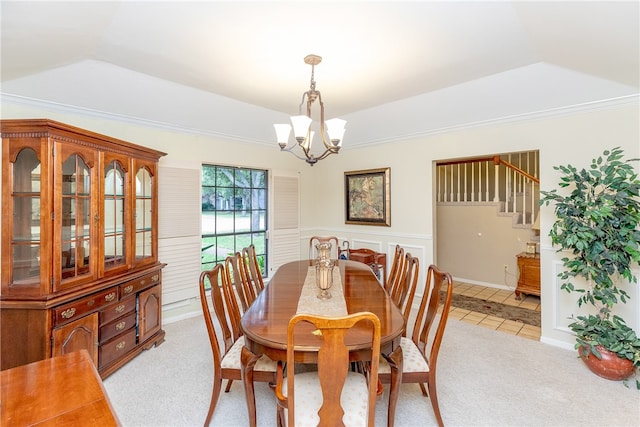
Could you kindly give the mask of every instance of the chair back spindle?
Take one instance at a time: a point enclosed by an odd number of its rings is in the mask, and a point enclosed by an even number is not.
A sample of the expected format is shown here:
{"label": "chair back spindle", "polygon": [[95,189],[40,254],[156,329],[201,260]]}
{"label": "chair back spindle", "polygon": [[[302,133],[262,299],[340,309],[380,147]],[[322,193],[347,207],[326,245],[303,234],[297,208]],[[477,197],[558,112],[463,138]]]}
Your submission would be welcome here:
{"label": "chair back spindle", "polygon": [[397,245],[396,246],[394,256],[388,278],[385,285],[385,289],[389,293],[396,284],[398,282],[402,267],[405,260],[404,249]]}
{"label": "chair back spindle", "polygon": [[253,287],[250,283],[247,270],[247,266],[243,257],[240,252],[236,252],[233,256],[228,256],[225,260],[225,267],[228,281],[234,288],[240,302],[242,309],[243,314],[253,302],[257,296]]}
{"label": "chair back spindle", "polygon": [[243,248],[242,254],[247,266],[248,276],[249,279],[252,283],[254,290],[257,296],[264,288],[264,282],[255,247],[252,243],[250,246]]}

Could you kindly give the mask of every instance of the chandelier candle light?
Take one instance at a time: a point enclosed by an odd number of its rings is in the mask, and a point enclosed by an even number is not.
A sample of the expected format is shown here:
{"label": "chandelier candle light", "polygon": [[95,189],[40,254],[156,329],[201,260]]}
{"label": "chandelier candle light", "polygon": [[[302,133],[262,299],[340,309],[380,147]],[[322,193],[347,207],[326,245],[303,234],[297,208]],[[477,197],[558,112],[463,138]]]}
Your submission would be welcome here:
{"label": "chandelier candle light", "polygon": [[[329,155],[338,153],[342,144],[346,121],[336,118],[325,121],[324,114],[324,106],[320,92],[316,90],[316,83],[314,79],[314,67],[320,63],[322,59],[319,55],[310,54],[304,58],[304,62],[312,66],[310,89],[303,93],[302,100],[299,109],[299,115],[291,117],[295,139],[295,143],[289,145],[289,138],[292,126],[288,124],[274,124],[277,140],[281,150],[289,152],[312,166],[318,161],[324,159]],[[325,148],[324,152],[318,156],[311,152],[314,133],[311,129],[311,106],[317,98],[320,106],[320,115],[319,132]],[[299,155],[292,150],[297,146],[301,149],[305,157]],[[306,101],[306,114],[303,114],[303,107]]]}

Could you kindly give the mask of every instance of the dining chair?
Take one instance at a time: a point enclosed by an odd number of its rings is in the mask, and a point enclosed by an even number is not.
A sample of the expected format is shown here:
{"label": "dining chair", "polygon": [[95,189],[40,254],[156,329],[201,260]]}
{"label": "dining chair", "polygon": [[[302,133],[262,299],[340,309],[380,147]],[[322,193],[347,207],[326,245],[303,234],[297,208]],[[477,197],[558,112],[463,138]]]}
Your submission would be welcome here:
{"label": "dining chair", "polygon": [[396,282],[399,280],[398,276],[405,260],[404,249],[400,245],[396,245],[394,256],[387,280],[384,287],[387,292],[390,292],[390,289],[395,286]]}
{"label": "dining chair", "polygon": [[[444,426],[438,403],[436,385],[436,371],[438,355],[450,310],[453,287],[453,280],[449,273],[441,271],[434,265],[430,265],[428,269],[425,289],[414,324],[411,338],[401,337],[401,345],[403,356],[402,383],[419,383],[424,396],[429,396],[433,410],[439,426]],[[391,368],[384,357],[380,359],[379,378],[382,383],[390,383]],[[438,316],[442,286],[446,286],[446,293]],[[393,416],[395,408],[389,407],[389,417]],[[435,326],[435,331],[430,337],[430,329]]]}
{"label": "dining chair", "polygon": [[338,259],[339,246],[339,242],[337,237],[333,236],[324,237],[320,236],[312,236],[309,241],[309,259],[312,260],[317,258],[316,250],[315,245],[319,243],[327,243],[327,242],[332,244],[331,255],[331,259]]}
{"label": "dining chair", "polygon": [[[223,265],[218,264],[213,269],[201,272],[199,280],[199,291],[203,314],[213,355],[213,386],[210,404],[204,426],[209,425],[219,397],[223,380],[227,378],[227,384],[225,392],[229,391],[233,380],[241,380],[241,351],[244,344],[244,337],[240,334],[239,321],[236,328],[234,318],[240,319],[239,310],[229,282],[225,273]],[[277,364],[266,356],[261,356],[254,368],[254,381],[275,383]],[[222,339],[219,340],[207,297],[207,290],[210,290],[210,297],[213,310],[217,319],[217,323]]]}
{"label": "dining chair", "polygon": [[257,296],[256,290],[250,280],[247,265],[244,258],[240,252],[236,252],[235,254],[228,256],[225,260],[225,273],[227,280],[235,291],[237,298],[240,302],[241,309],[241,313],[244,313],[253,302]]}
{"label": "dining chair", "polygon": [[[279,426],[374,426],[380,352],[380,320],[375,314],[368,312],[361,312],[342,317],[330,318],[306,314],[296,314],[289,322],[287,332],[287,367],[294,367],[295,355],[295,346],[294,333],[296,329],[304,330],[304,326],[295,327],[302,322],[311,323],[317,332],[310,332],[318,337],[318,350],[317,370],[293,374],[294,369],[290,369],[284,382],[282,363],[278,362],[277,380],[275,390],[278,404],[277,419]],[[349,349],[345,343],[345,333],[361,321],[370,324],[372,361],[368,376],[349,370]]]}
{"label": "dining chair", "polygon": [[[404,256],[404,261],[401,266],[401,271],[396,282],[394,287],[389,292],[391,298],[399,309],[402,311],[405,322],[408,322],[413,302],[419,276],[419,261],[417,257],[413,257],[408,251]],[[406,329],[404,335],[406,337]]]}
{"label": "dining chair", "polygon": [[258,295],[264,288],[264,282],[261,269],[258,261],[255,246],[252,244],[247,247],[243,248],[242,253],[245,262],[247,266],[248,277],[251,281],[256,292]]}
{"label": "dining chair", "polygon": [[[395,268],[392,286],[388,290],[389,296],[394,303],[401,311],[406,324],[408,322],[417,286],[417,282],[419,277],[419,261],[417,257],[413,257],[409,252],[405,254],[403,249],[396,245],[396,254],[399,259]],[[357,363],[354,368],[362,370],[368,369],[367,364]],[[380,383],[377,394],[382,395],[382,385]],[[403,337],[407,337],[407,328],[403,332]]]}

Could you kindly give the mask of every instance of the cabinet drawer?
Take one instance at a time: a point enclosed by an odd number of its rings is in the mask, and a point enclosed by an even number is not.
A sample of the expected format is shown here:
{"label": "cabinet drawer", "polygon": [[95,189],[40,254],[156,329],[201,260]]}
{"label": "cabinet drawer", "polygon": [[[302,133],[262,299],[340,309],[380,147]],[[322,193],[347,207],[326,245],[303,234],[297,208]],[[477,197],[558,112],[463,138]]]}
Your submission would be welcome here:
{"label": "cabinet drawer", "polygon": [[101,308],[118,300],[118,290],[116,286],[80,299],[68,304],[58,307],[54,309],[54,321],[57,326],[80,317],[85,314],[98,310]]}
{"label": "cabinet drawer", "polygon": [[100,367],[106,366],[117,359],[123,356],[136,346],[136,331],[135,327],[121,335],[119,335],[100,345],[99,352],[99,363]]}
{"label": "cabinet drawer", "polygon": [[104,342],[129,329],[135,326],[136,322],[136,312],[131,312],[131,313],[123,317],[117,319],[100,327],[99,332],[99,337],[100,343],[104,343]]}
{"label": "cabinet drawer", "polygon": [[136,302],[135,296],[133,296],[120,300],[118,303],[110,305],[109,307],[103,309],[100,313],[100,325],[103,325],[109,322],[130,312],[135,310]]}
{"label": "cabinet drawer", "polygon": [[525,281],[529,283],[534,283],[539,285],[540,281],[540,270],[539,265],[533,264],[523,266],[523,273],[525,277]]}
{"label": "cabinet drawer", "polygon": [[148,287],[154,284],[159,283],[160,279],[160,270],[152,273],[137,278],[126,282],[120,285],[121,295],[123,297],[130,295],[140,290]]}

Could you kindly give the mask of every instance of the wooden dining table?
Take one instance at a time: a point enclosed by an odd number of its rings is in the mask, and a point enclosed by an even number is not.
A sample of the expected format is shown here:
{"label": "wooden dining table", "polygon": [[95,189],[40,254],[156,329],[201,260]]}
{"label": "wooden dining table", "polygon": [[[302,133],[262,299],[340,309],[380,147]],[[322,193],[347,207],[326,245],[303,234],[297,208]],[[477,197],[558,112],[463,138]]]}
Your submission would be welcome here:
{"label": "wooden dining table", "polygon": [[[256,426],[256,410],[253,377],[253,368],[258,359],[264,354],[277,361],[286,361],[287,339],[287,329],[289,321],[297,312],[302,288],[313,261],[305,260],[286,263],[279,268],[268,284],[244,314],[241,321],[241,327],[245,337],[245,345],[241,351],[242,375],[251,427]],[[391,366],[391,377],[388,422],[388,426],[393,426],[396,404],[402,377],[402,351],[400,345],[400,339],[405,327],[405,322],[402,314],[367,265],[355,261],[339,260],[335,268],[339,270],[342,290],[348,314],[365,311],[370,311],[379,317],[381,324],[381,352]],[[365,326],[356,327],[344,337],[350,352],[350,360],[354,362],[370,360],[371,335]],[[311,333],[313,328],[309,326],[296,328],[296,363],[317,363],[318,339]]]}

